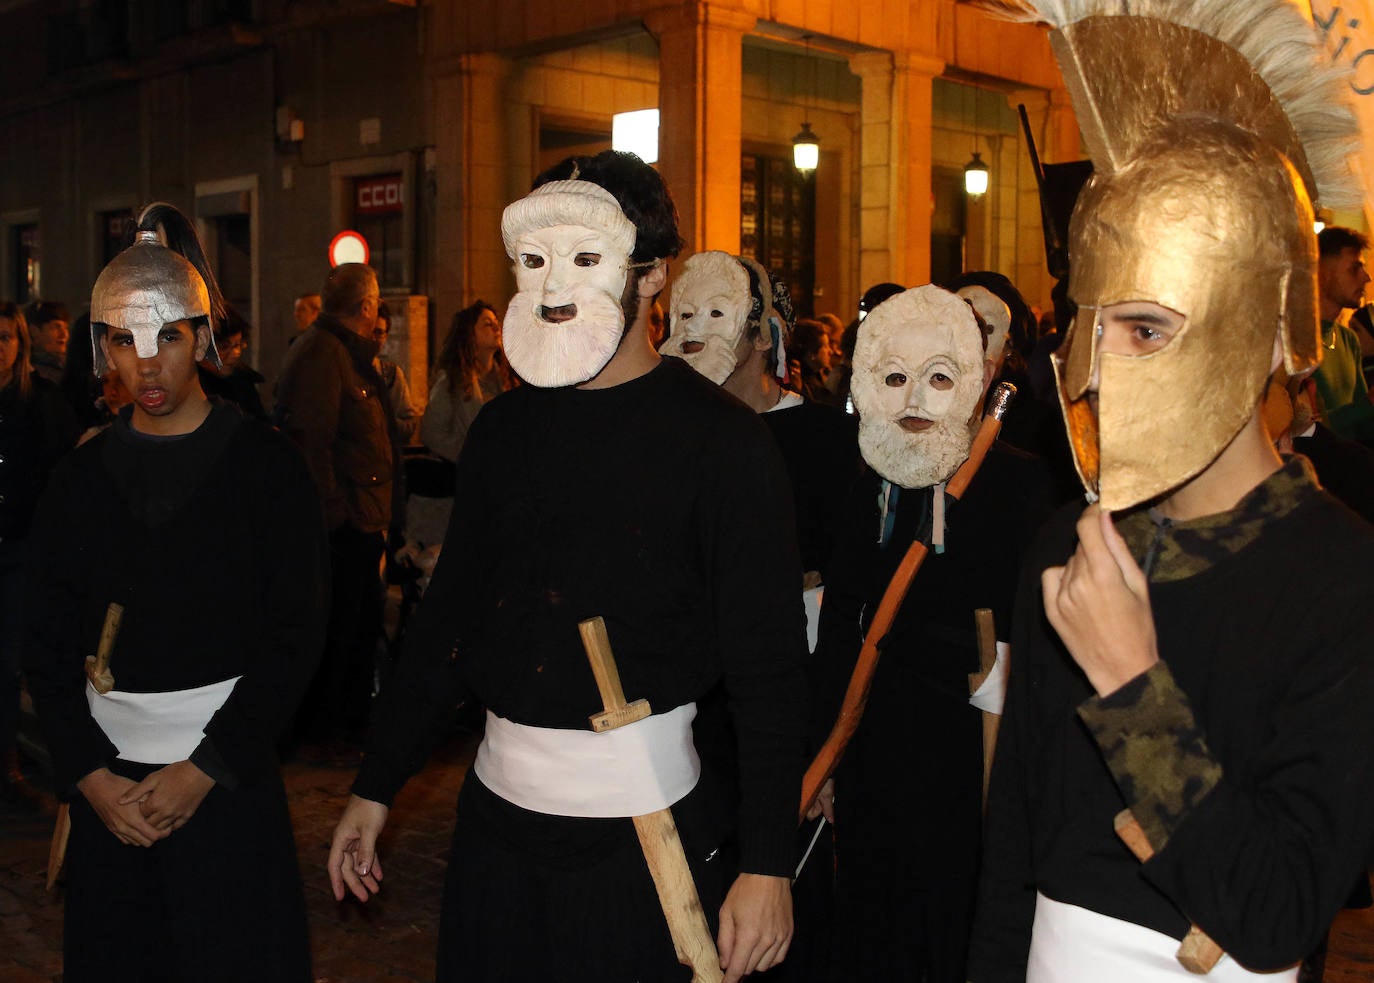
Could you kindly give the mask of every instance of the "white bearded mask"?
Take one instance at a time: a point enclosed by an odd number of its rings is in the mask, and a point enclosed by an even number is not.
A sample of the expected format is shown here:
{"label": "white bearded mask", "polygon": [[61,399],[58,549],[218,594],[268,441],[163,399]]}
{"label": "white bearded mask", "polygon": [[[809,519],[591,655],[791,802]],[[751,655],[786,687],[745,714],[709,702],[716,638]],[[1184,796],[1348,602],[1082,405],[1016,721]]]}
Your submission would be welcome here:
{"label": "white bearded mask", "polygon": [[710,251],[692,255],[684,264],[672,287],[669,314],[669,336],[659,348],[661,354],[683,358],[698,372],[718,385],[722,385],[748,353],[745,343],[751,319],[758,318],[748,272],[736,257],[722,251]]}
{"label": "white bearded mask", "polygon": [[904,291],[882,302],[862,321],[853,356],[852,397],[860,417],[859,444],[864,459],[879,475],[906,489],[930,487],[948,479],[968,455],[973,435],[973,417],[984,390],[984,350],[981,330],[967,302],[932,284]]}
{"label": "white bearded mask", "polygon": [[977,285],[970,285],[960,289],[956,294],[971,304],[989,328],[985,358],[995,366],[1000,367],[1010,329],[1011,315],[1008,305],[987,288]]}
{"label": "white bearded mask", "polygon": [[548,388],[582,384],[595,377],[615,354],[626,329],[622,300],[637,232],[612,194],[594,183],[574,180],[546,183],[504,210],[502,228],[506,251],[513,261],[518,292],[509,304],[503,328],[503,347],[511,367],[531,385]]}

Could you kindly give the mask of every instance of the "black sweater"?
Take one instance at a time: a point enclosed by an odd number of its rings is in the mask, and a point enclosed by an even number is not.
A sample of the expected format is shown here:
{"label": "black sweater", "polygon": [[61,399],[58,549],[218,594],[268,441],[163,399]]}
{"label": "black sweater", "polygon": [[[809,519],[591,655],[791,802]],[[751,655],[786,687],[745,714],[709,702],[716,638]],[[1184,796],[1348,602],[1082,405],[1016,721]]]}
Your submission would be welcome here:
{"label": "black sweater", "polygon": [[[1099,701],[1044,619],[1039,576],[1071,555],[1079,506],[1069,507],[1047,526],[1023,571],[1013,643],[1012,669],[987,816],[983,882],[969,978],[980,983],[1023,980],[1036,892],[1180,938],[1194,921],[1244,966],[1262,971],[1291,965],[1314,948],[1347,895],[1352,873],[1366,862],[1374,820],[1374,666],[1369,647],[1374,630],[1369,558],[1374,549],[1374,530],[1309,483],[1290,512],[1263,525],[1258,537],[1234,553],[1214,553],[1204,571],[1175,580],[1152,579],[1150,593],[1161,664],[1117,693]],[[1216,762],[1215,785],[1179,789],[1188,803],[1155,858],[1142,866],[1113,833],[1113,816],[1129,804],[1139,818],[1155,813],[1144,783],[1132,780],[1131,767],[1185,774],[1188,754]],[[1162,534],[1161,551],[1195,552],[1186,523]],[[1129,747],[1152,750],[1115,760],[1109,751]],[[1173,735],[1157,721],[1177,721]]]}
{"label": "black sweater", "polygon": [[576,628],[579,620],[604,617],[627,699],[646,698],[657,713],[700,698],[723,677],[739,748],[741,783],[739,826],[742,870],[768,874],[790,873],[802,761],[805,638],[790,490],[774,441],[753,413],[677,359],[666,359],[646,375],[614,388],[598,390],[519,388],[484,406],[469,434],[458,463],[457,493],[441,560],[411,629],[396,677],[374,713],[374,733],[355,787],[356,794],[385,803],[423,763],[430,728],[466,686],[495,714],[526,725],[583,729],[602,703]]}
{"label": "black sweater", "polygon": [[241,675],[229,699],[206,726],[206,739],[191,758],[216,780],[230,787],[254,780],[276,766],[275,743],[305,689],[321,652],[328,593],[328,556],[318,499],[299,452],[283,437],[225,407],[216,407],[195,432],[180,438],[151,438],[129,429],[127,409],[111,427],[66,457],[57,469],[35,517],[26,624],[25,673],[53,755],[60,790],[69,791],[76,781],[112,760],[117,751],[91,717],[85,692],[84,659],[95,654],[108,603],[118,601],[126,610],[109,665],[119,692],[165,692],[197,687]]}

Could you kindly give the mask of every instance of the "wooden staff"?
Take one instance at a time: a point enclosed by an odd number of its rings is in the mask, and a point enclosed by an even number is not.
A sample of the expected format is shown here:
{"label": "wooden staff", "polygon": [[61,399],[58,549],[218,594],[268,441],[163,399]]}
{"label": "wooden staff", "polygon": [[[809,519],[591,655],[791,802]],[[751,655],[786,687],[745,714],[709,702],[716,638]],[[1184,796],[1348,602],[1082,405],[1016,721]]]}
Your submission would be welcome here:
{"label": "wooden staff", "polygon": [[[1200,975],[1207,975],[1224,955],[1223,949],[1196,925],[1191,925],[1176,954],[1177,961],[1189,972]],[[1128,847],[1142,864],[1152,858],[1155,851],[1143,829],[1130,810],[1126,809],[1118,813],[1114,821],[1115,830],[1118,836]]]}
{"label": "wooden staff", "polygon": [[[646,815],[633,817],[633,822],[669,928],[678,962],[693,969],[693,983],[717,983],[723,979],[718,953],[702,907],[671,811],[666,808]],[[593,731],[604,732],[642,719],[652,713],[649,704],[643,698],[627,705],[603,619],[596,617],[580,623],[579,630],[603,703],[604,711],[590,717]]]}
{"label": "wooden staff", "polygon": [[[969,674],[969,691],[971,697],[985,683],[995,665],[997,640],[992,609],[981,608],[975,610],[974,614],[978,645],[980,668],[979,672]],[[983,776],[982,797],[983,809],[986,810],[991,768],[1000,724],[1000,714],[982,709]]]}
{"label": "wooden staff", "polygon": [[[818,796],[822,785],[832,776],[863,715],[873,677],[886,637],[914,579],[928,552],[928,545],[918,540],[912,543],[889,583],[867,633],[845,694],[841,709],[830,734],[804,776],[799,817],[801,823]],[[1015,385],[1003,382],[992,393],[985,416],[971,446],[969,456],[950,479],[945,493],[958,500],[966,490],[998,435],[1002,419],[1016,392]]]}
{"label": "wooden staff", "polygon": [[[100,637],[96,657],[87,656],[85,662],[85,671],[88,679],[97,692],[103,695],[113,690],[114,680],[109,668],[110,657],[122,622],[123,607],[112,601],[108,606]],[[46,890],[52,893],[63,866],[70,833],[70,807],[66,802],[59,804],[48,860]]]}

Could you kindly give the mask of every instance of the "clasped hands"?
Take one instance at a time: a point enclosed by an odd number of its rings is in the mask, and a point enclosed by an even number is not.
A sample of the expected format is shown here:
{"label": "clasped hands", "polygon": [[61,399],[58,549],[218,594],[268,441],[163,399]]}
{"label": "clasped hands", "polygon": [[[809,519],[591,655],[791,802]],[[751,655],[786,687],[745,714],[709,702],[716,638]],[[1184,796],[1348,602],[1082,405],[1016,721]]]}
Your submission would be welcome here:
{"label": "clasped hands", "polygon": [[1149,669],[1159,661],[1156,636],[1146,578],[1111,519],[1111,515],[1096,504],[1088,506],[1077,523],[1078,547],[1065,565],[1044,570],[1041,576],[1043,603],[1049,621],[1099,696],[1106,696]]}
{"label": "clasped hands", "polygon": [[189,821],[214,785],[214,781],[188,759],[157,769],[138,783],[118,775],[103,767],[92,772],[78,782],[78,789],[113,835],[125,844],[147,847],[171,834]]}

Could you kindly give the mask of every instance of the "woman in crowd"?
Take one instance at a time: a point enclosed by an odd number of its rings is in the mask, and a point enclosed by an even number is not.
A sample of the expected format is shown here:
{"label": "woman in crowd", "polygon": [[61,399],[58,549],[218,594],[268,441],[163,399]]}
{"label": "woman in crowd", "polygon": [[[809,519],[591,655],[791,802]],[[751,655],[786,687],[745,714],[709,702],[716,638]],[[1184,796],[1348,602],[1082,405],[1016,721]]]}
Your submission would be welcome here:
{"label": "woman in crowd", "polygon": [[75,444],[78,425],[59,388],[33,372],[31,339],[24,315],[15,303],[0,302],[0,756],[0,805],[25,811],[36,809],[37,802],[24,783],[18,764],[16,737],[18,723],[22,560],[33,510],[50,471],[58,458]]}
{"label": "woman in crowd", "polygon": [[501,350],[501,323],[491,305],[479,300],[454,315],[451,329],[436,362],[436,377],[421,427],[421,441],[434,453],[450,461],[456,461],[470,426],[484,403],[517,385]]}

